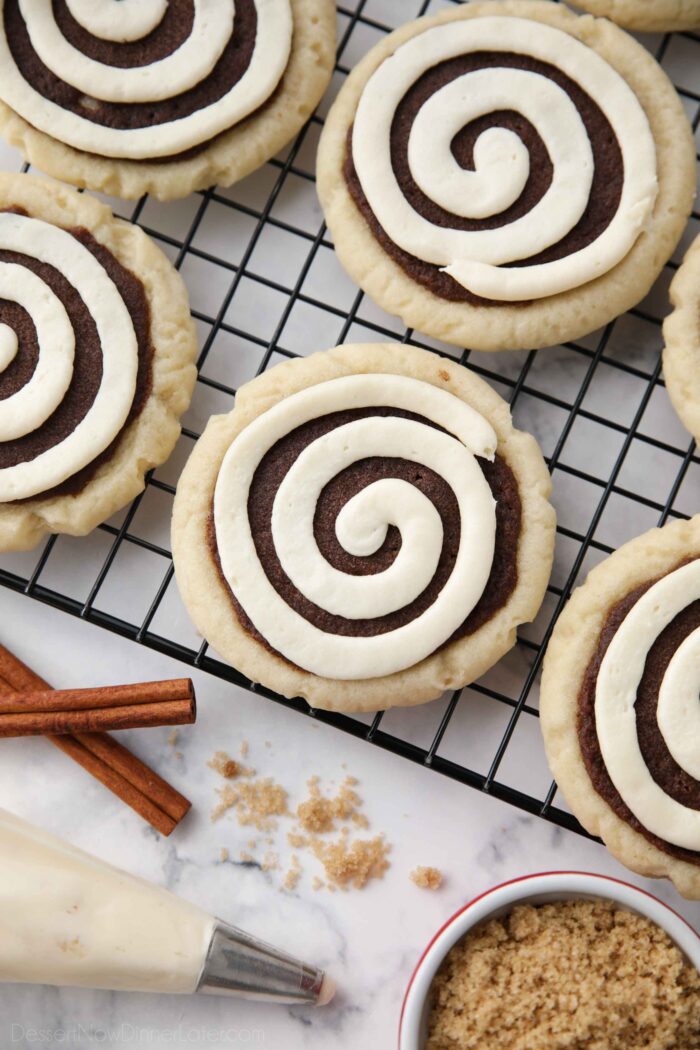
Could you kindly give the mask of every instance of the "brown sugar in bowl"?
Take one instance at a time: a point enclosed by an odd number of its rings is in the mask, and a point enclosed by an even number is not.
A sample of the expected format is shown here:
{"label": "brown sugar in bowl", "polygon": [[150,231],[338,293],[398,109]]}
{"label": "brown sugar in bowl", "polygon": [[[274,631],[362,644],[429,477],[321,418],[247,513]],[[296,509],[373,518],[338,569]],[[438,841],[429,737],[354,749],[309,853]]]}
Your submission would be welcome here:
{"label": "brown sugar in bowl", "polygon": [[[596,984],[622,996],[626,980],[643,979],[646,963],[632,941],[634,933],[647,934],[652,951],[646,953],[647,964],[660,966],[675,960],[675,972],[669,967],[668,999],[656,980],[647,985],[656,993],[657,1014],[665,1018],[669,1032],[677,1022],[682,1041],[660,1041],[643,1045],[689,1050],[700,1045],[700,968],[700,935],[669,907],[641,889],[612,878],[587,873],[553,872],[516,879],[490,890],[461,909],[437,933],[424,952],[409,982],[400,1019],[399,1050],[460,1050],[470,1048],[507,1050],[512,1046],[549,1045],[546,1033],[548,1015],[559,1047],[586,1045],[578,1037],[585,1028],[585,1002],[593,1003]],[[571,935],[571,950],[588,951],[593,967],[600,963],[601,972],[573,990],[557,979],[550,957],[558,952],[564,967],[567,953],[560,940]],[[620,969],[619,980],[605,984],[604,938],[608,937]],[[639,1042],[624,1042],[629,1032],[621,1024],[619,1038],[605,1031],[611,1047],[638,1047]],[[473,956],[471,968],[467,969],[467,948],[475,944],[484,952],[483,961]],[[529,1044],[530,1014],[536,1014],[538,1027],[536,1041]],[[501,995],[501,1009],[489,1012],[487,995]],[[620,950],[626,935],[630,941],[629,959],[622,959]],[[592,922],[600,926],[601,944],[590,938]],[[650,996],[638,1016],[654,1016]],[[600,1011],[592,1006],[592,1031],[600,1025]],[[533,974],[537,958],[549,953],[538,975]],[[541,906],[565,902],[572,906],[541,911]],[[542,974],[550,976],[546,995],[542,995]],[[681,996],[673,983],[680,975],[684,982]],[[469,1014],[469,992],[474,992],[474,1015]],[[601,907],[576,907],[577,902],[593,902]],[[482,963],[489,966],[488,981],[480,970]],[[636,1018],[630,1014],[630,1024],[636,1028]],[[562,1010],[558,1019],[553,1004]]]}

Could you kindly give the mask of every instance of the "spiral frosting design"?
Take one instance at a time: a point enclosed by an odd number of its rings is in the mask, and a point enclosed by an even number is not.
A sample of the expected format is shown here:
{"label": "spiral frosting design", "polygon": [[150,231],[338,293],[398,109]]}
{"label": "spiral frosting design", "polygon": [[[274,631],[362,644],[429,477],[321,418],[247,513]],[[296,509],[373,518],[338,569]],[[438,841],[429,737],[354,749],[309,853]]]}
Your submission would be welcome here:
{"label": "spiral frosting design", "polygon": [[363,679],[385,676],[417,664],[452,638],[481,599],[494,563],[496,513],[494,497],[477,457],[493,461],[497,438],[489,422],[459,398],[428,383],[399,375],[370,374],[344,377],[315,385],[284,399],[250,423],[234,440],[222,462],[215,489],[213,512],[215,547],[222,573],[248,626],[272,649],[303,670],[331,679]]}
{"label": "spiral frosting design", "polygon": [[0,212],[0,503],[46,494],[76,476],[110,448],[131,415],[147,367],[147,308],[141,283],[84,230],[68,231],[27,215]]}
{"label": "spiral frosting design", "polygon": [[647,116],[624,78],[596,52],[567,33],[541,22],[512,17],[478,17],[451,20],[412,36],[375,70],[361,93],[351,134],[350,186],[382,241],[411,274],[449,298],[459,298],[455,288],[485,300],[510,302],[539,299],[573,289],[608,272],[628,255],[651,213],[657,193],[656,151]]}
{"label": "spiral frosting design", "polygon": [[290,0],[145,0],[3,0],[0,39],[0,98],[36,128],[80,150],[109,157],[138,160],[176,156],[207,143],[258,110],[276,90],[289,61],[293,28]]}
{"label": "spiral frosting design", "polygon": [[[627,598],[606,629],[607,643],[598,667],[591,695],[597,747],[597,764],[584,728],[584,755],[597,787],[605,789],[605,780],[615,789],[611,802],[657,843],[700,861],[700,631],[700,558],[685,564]],[[586,710],[586,689],[581,696]]]}

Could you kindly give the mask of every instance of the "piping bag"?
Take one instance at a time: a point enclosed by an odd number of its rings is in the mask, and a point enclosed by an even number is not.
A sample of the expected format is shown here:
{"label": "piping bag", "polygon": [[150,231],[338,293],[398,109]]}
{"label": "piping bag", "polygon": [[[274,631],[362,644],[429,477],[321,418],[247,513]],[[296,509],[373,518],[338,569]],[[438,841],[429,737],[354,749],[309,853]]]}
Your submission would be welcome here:
{"label": "piping bag", "polygon": [[307,965],[221,921],[165,889],[113,867],[0,808],[0,980],[127,991],[231,995],[283,1003],[314,1003],[322,1006],[332,998],[334,986],[321,970]]}

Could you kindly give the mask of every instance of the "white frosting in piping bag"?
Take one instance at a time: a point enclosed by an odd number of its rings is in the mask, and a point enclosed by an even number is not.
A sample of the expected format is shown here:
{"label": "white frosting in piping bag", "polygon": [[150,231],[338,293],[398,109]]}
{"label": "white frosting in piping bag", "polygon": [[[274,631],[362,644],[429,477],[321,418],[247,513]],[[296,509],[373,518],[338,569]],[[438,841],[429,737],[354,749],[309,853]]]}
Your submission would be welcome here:
{"label": "white frosting in piping bag", "polygon": [[161,888],[122,872],[0,809],[0,980],[137,991],[191,993],[196,990],[215,920],[199,908]]}
{"label": "white frosting in piping bag", "polygon": [[[249,116],[273,94],[286,68],[291,48],[293,24],[290,0],[255,0],[257,27],[253,53],[248,68],[227,94],[186,116],[160,124],[136,128],[117,128],[100,124],[67,110],[39,93],[24,79],[12,56],[4,31],[0,23],[0,98],[36,128],[77,149],[114,158],[144,159],[176,155],[210,140]],[[77,58],[67,41],[59,42],[50,4],[47,0],[21,0],[21,8],[37,50],[56,74],[79,87],[89,96],[105,99],[156,101],[182,93],[183,85],[204,80],[213,69],[228,39],[219,35],[233,23],[234,0],[195,0],[195,19],[191,38],[165,59],[144,68],[124,69],[107,66],[84,56]],[[124,5],[113,3],[115,9]]]}
{"label": "white frosting in piping bag", "polygon": [[[632,607],[615,633],[602,660],[596,683],[595,716],[599,745],[608,773],[622,799],[645,828],[665,841],[690,850],[700,851],[700,811],[684,805],[668,795],[653,778],[644,760],[637,737],[635,701],[649,651],[658,636],[681,611],[700,598],[700,560],[694,560],[657,581]],[[691,776],[698,777],[700,749],[700,716],[698,700],[700,680],[700,630],[695,630],[680,646],[668,666],[660,689],[657,718],[660,730],[674,758]]]}
{"label": "white frosting in piping bag", "polygon": [[[601,56],[569,34],[540,22],[512,17],[486,17],[447,22],[412,37],[379,66],[366,85],[357,107],[352,136],[352,155],[361,187],[377,220],[396,245],[420,259],[441,267],[462,286],[483,297],[505,301],[543,298],[578,286],[607,272],[627,255],[651,212],[657,191],[655,146],[646,115],[628,84]],[[615,216],[593,243],[557,261],[514,268],[506,264],[531,257],[559,241],[577,225],[587,207],[593,172],[593,155],[585,126],[570,96],[551,79],[533,71],[508,67],[485,68],[466,73],[437,90],[418,111],[407,146],[409,165],[414,181],[431,200],[462,218],[485,218],[502,212],[519,198],[529,173],[529,152],[511,130],[491,128],[478,137],[474,149],[475,171],[462,170],[449,148],[458,130],[480,117],[499,110],[515,110],[529,120],[543,139],[553,165],[553,181],[539,202],[519,219],[492,230],[465,231],[436,225],[417,213],[404,196],[392,167],[390,144],[391,125],[399,103],[423,73],[444,61],[477,51],[513,52],[552,64],[571,78],[598,104],[612,126],[622,152],[624,177],[621,200]]]}
{"label": "white frosting in piping bag", "polygon": [[[276,651],[312,673],[330,678],[357,679],[383,676],[416,664],[439,648],[464,621],[481,596],[490,573],[495,543],[495,502],[475,455],[493,459],[497,438],[489,422],[454,395],[424,382],[398,375],[372,374],[344,377],[307,388],[279,402],[245,428],[232,443],[221,466],[215,492],[214,517],[222,571],[238,601],[260,633]],[[419,421],[391,416],[362,418],[335,428],[305,447],[280,484],[273,506],[271,535],[283,569],[301,593],[326,611],[350,619],[379,617],[403,607],[419,596],[434,575],[443,542],[442,519],[425,495],[402,479],[384,479],[371,483],[346,503],[336,522],[336,537],[349,553],[367,556],[381,547],[389,524],[399,527],[403,544],[393,564],[384,572],[360,577],[342,573],[328,563],[317,547],[313,527],[315,508],[324,486],[349,465],[369,457],[396,457],[427,466],[446,481],[458,502],[461,524],[458,553],[450,576],[431,606],[406,625],[373,637],[351,637],[328,633],[311,624],[285,602],[269,581],[256,553],[247,512],[248,493],[256,468],[267,451],[287,434],[304,423],[336,411],[380,406],[408,410],[449,430],[448,435]]]}
{"label": "white frosting in piping bag", "polygon": [[[0,502],[29,497],[51,489],[87,465],[111,444],[127,419],[135,392],[138,361],[137,341],[131,317],[119,291],[96,257],[67,231],[37,219],[11,213],[0,213],[0,248],[24,254],[56,268],[77,291],[94,320],[102,349],[102,378],[94,401],[73,431],[64,440],[27,461],[0,469]],[[28,434],[42,425],[59,405],[72,379],[75,341],[72,324],[61,301],[39,276],[20,264],[0,263],[0,297],[20,304],[28,311],[35,325],[40,353],[33,376],[20,390],[0,402],[0,440],[8,440]],[[12,362],[6,358],[0,365],[4,369]]]}

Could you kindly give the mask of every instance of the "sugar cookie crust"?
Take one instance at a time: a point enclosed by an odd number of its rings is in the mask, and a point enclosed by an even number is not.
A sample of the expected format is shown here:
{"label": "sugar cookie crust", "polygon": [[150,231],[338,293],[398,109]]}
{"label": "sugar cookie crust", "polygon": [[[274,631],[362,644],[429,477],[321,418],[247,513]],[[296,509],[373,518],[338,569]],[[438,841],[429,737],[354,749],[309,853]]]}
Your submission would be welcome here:
{"label": "sugar cookie crust", "polygon": [[700,2],[696,0],[575,0],[576,5],[594,15],[608,18],[627,29],[649,32],[687,30],[700,27]]}

